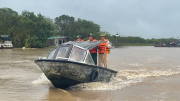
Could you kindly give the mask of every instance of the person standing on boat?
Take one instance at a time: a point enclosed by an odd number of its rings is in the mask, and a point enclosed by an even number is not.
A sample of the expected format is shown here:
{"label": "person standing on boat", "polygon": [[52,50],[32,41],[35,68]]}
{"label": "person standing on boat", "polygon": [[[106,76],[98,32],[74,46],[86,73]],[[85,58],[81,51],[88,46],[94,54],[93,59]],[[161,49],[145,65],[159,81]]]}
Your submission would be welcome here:
{"label": "person standing on boat", "polygon": [[107,69],[108,63],[108,54],[110,51],[111,46],[109,41],[110,40],[106,39],[105,34],[101,33],[103,34],[100,34],[100,40],[98,41],[107,41],[104,43],[102,43],[98,45],[99,52],[98,50],[99,56],[99,66],[101,66],[102,68],[103,64],[105,68],[106,67]]}
{"label": "person standing on boat", "polygon": [[80,35],[79,34],[76,38],[76,42],[83,42],[82,36]]}
{"label": "person standing on boat", "polygon": [[[96,48],[92,48],[90,51],[91,56],[96,66],[97,64],[97,48],[99,47],[94,47]],[[89,35],[89,40],[86,41],[93,42],[98,41],[94,38],[96,37],[91,33]]]}

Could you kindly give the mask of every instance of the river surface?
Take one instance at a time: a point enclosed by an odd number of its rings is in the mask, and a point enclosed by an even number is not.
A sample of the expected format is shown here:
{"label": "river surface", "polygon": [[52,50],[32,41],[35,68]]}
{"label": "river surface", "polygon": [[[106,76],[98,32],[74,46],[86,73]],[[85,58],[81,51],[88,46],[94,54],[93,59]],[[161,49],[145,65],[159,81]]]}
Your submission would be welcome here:
{"label": "river surface", "polygon": [[37,65],[34,62],[34,60],[40,57],[44,57],[48,55],[50,48],[42,49],[24,49],[26,50],[18,49],[7,49],[9,50],[1,49],[0,52],[0,101],[180,101],[180,48],[157,48],[147,46],[149,47],[130,47],[116,48],[111,50],[111,54],[109,54],[109,68],[113,69],[118,71],[117,77],[114,78],[111,82],[107,83],[99,83],[101,82],[79,84],[69,88],[65,90],[54,88],[48,79],[44,75]]}

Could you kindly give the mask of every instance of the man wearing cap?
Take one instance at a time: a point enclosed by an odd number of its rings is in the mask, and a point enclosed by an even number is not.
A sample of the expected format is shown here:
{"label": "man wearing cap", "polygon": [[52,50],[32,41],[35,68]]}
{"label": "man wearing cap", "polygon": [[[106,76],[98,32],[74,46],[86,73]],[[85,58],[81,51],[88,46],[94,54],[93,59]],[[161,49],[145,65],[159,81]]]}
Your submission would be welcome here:
{"label": "man wearing cap", "polygon": [[83,40],[81,36],[82,35],[78,35],[76,38],[76,42],[83,42]]}
{"label": "man wearing cap", "polygon": [[98,41],[105,41],[105,43],[102,43],[98,45],[99,52],[98,50],[99,56],[99,66],[101,66],[102,68],[103,64],[106,69],[108,65],[108,54],[110,50],[111,46],[109,40],[105,38],[105,34],[103,33],[101,34],[100,35],[100,40]]}
{"label": "man wearing cap", "polygon": [[[97,48],[99,47],[94,47],[96,48],[93,48],[90,50],[91,56],[96,66],[97,64]],[[97,41],[95,38],[95,37],[93,33],[90,33],[89,36],[89,40],[86,41],[93,42]]]}

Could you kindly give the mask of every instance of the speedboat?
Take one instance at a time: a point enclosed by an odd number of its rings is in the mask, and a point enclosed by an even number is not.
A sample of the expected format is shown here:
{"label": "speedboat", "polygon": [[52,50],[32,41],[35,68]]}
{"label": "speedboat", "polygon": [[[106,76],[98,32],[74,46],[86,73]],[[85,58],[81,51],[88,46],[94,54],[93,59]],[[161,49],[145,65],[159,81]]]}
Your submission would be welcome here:
{"label": "speedboat", "polygon": [[40,58],[34,61],[39,66],[42,71],[51,82],[54,86],[54,87],[64,89],[69,87],[80,83],[97,82],[109,82],[112,78],[116,76],[117,72],[117,71],[109,69],[102,67],[96,66],[94,63],[90,53],[89,50],[97,46],[98,44],[103,43],[104,43],[104,41],[90,42],[87,41],[83,42],[70,42],[64,43],[55,48],[50,52],[48,56],[44,58]]}

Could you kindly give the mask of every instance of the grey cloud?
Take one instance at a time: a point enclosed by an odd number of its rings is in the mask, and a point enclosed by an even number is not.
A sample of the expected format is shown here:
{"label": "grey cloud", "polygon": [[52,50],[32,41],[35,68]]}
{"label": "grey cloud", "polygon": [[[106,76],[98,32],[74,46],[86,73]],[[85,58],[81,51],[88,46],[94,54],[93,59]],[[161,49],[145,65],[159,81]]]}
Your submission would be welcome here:
{"label": "grey cloud", "polygon": [[180,19],[180,1],[178,0],[50,0],[27,0],[29,1],[21,0],[1,0],[0,8],[1,7],[8,7],[13,9],[14,10],[19,12],[19,14],[24,10],[35,12],[35,14],[40,13],[48,17],[54,18],[59,16],[63,14],[66,14],[72,16],[76,18],[80,18],[93,21],[101,26],[101,30],[104,31],[110,32],[111,34],[115,34],[120,31],[120,35],[127,36],[138,36],[146,38],[168,38],[173,36],[176,37],[180,37],[179,30],[180,22],[179,17]]}

